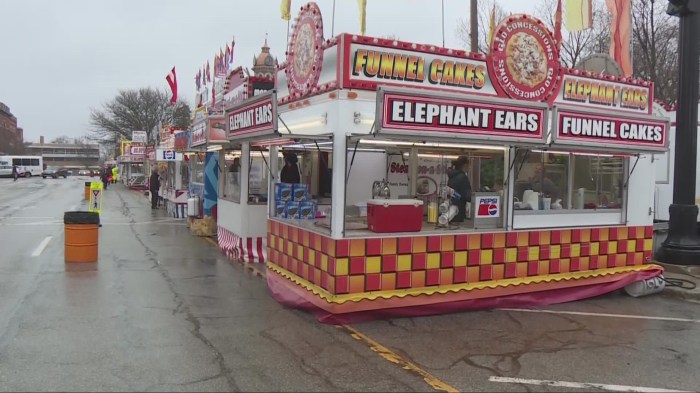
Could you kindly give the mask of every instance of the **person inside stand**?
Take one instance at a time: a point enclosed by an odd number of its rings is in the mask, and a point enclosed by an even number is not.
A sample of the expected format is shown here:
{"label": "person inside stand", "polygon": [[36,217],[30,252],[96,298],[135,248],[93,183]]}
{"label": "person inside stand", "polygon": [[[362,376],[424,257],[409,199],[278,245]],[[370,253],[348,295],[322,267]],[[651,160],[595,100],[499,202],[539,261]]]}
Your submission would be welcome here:
{"label": "person inside stand", "polygon": [[285,165],[281,171],[280,180],[283,183],[291,183],[296,184],[301,182],[300,173],[297,163],[298,159],[295,153],[285,153],[284,155]]}
{"label": "person inside stand", "polygon": [[229,168],[229,173],[231,174],[232,180],[232,184],[237,185],[241,182],[239,181],[240,171],[240,158],[236,156],[233,161]]}
{"label": "person inside stand", "polygon": [[462,222],[466,220],[467,216],[467,211],[466,204],[471,201],[472,188],[467,174],[469,167],[468,158],[465,156],[461,156],[453,162],[455,168],[450,172],[448,174],[448,186],[461,195],[457,203],[458,210],[458,214],[453,218],[452,222]]}
{"label": "person inside stand", "polygon": [[17,165],[12,164],[12,174],[14,181],[17,181],[18,175],[19,175]]}
{"label": "person inside stand", "polygon": [[544,194],[544,197],[550,198],[554,201],[559,198],[560,192],[558,188],[553,181],[546,176],[545,167],[543,163],[538,163],[535,169],[535,173],[530,179],[530,185],[533,190]]}
{"label": "person inside stand", "polygon": [[157,209],[158,205],[158,201],[159,195],[158,195],[160,187],[160,177],[157,170],[154,169],[150,177],[149,184],[149,188],[151,196],[151,201],[152,209]]}

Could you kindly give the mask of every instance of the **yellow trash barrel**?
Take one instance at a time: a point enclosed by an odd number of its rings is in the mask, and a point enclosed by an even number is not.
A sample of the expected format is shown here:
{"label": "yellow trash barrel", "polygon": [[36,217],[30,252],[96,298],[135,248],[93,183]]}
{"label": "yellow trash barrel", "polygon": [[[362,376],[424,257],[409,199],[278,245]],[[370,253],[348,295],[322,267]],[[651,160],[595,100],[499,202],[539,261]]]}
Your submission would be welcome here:
{"label": "yellow trash barrel", "polygon": [[99,228],[99,214],[95,212],[76,211],[74,212],[64,212],[65,242],[65,262],[97,262],[98,258]]}
{"label": "yellow trash barrel", "polygon": [[91,182],[84,182],[84,197],[86,201],[89,201],[90,199],[90,188]]}

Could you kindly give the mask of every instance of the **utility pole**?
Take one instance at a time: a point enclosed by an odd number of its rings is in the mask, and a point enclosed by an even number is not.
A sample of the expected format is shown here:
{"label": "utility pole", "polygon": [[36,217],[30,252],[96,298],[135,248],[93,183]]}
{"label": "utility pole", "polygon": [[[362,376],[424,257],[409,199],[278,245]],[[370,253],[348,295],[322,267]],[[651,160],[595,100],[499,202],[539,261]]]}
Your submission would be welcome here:
{"label": "utility pole", "polygon": [[673,193],[673,203],[669,209],[670,216],[668,236],[657,253],[657,260],[666,263],[680,265],[700,265],[700,239],[697,222],[698,210],[695,199],[696,183],[698,102],[699,68],[700,54],[698,42],[700,41],[700,0],[669,0],[667,11],[669,15],[680,17],[679,54],[679,77],[678,104],[676,116],[676,132]]}
{"label": "utility pole", "polygon": [[478,53],[478,41],[479,43],[478,34],[478,11],[477,0],[470,0],[470,47],[471,45],[470,51],[474,53]]}

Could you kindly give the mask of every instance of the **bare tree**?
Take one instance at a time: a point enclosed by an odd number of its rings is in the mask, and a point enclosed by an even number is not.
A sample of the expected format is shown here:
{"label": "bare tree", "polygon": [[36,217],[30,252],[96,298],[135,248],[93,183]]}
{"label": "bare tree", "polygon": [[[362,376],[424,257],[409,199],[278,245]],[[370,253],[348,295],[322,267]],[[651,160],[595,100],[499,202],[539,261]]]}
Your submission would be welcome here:
{"label": "bare tree", "polygon": [[50,143],[63,144],[69,144],[74,143],[74,140],[71,138],[67,136],[63,135],[64,136],[55,137],[57,138],[52,139]]}
{"label": "bare tree", "polygon": [[635,0],[632,4],[633,19],[632,24],[632,49],[633,71],[635,76],[654,81],[654,94],[656,98],[667,103],[675,101],[677,97],[678,83],[678,53],[679,19],[665,14],[667,2],[658,0]]}
{"label": "bare tree", "polygon": [[[495,24],[494,29],[504,19],[510,14],[503,9],[495,0],[478,1],[478,20],[479,36],[478,51],[481,53],[488,53],[490,49],[489,32],[491,13],[495,3]],[[457,37],[465,48],[470,48],[470,22],[468,18],[459,18],[456,33]]]}
{"label": "bare tree", "polygon": [[92,109],[90,116],[91,134],[90,139],[105,143],[118,143],[122,139],[130,139],[132,130],[145,130],[149,141],[157,141],[157,130],[159,125],[172,124],[185,128],[189,127],[189,118],[190,110],[187,102],[181,101],[174,106],[170,106],[170,94],[164,91],[151,88],[142,88],[138,90],[120,90],[112,100],[104,104],[102,110]]}
{"label": "bare tree", "polygon": [[[593,0],[593,24],[591,28],[576,32],[570,32],[566,30],[566,26],[562,22],[562,41],[560,53],[560,61],[563,66],[573,68],[584,58],[595,53],[607,52],[609,41],[609,16],[602,1]],[[555,17],[557,5],[557,0],[544,0],[535,8],[535,15],[543,21],[551,31],[554,31]]]}

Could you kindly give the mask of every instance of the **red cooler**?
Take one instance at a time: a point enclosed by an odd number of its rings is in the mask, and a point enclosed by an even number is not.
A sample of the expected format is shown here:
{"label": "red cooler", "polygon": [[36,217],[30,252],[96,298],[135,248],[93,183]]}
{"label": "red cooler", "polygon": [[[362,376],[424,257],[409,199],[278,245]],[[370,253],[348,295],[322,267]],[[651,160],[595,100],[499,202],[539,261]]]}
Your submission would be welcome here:
{"label": "red cooler", "polygon": [[372,199],[367,202],[367,221],[369,230],[378,233],[405,232],[417,232],[421,230],[423,221],[423,201],[414,199]]}

